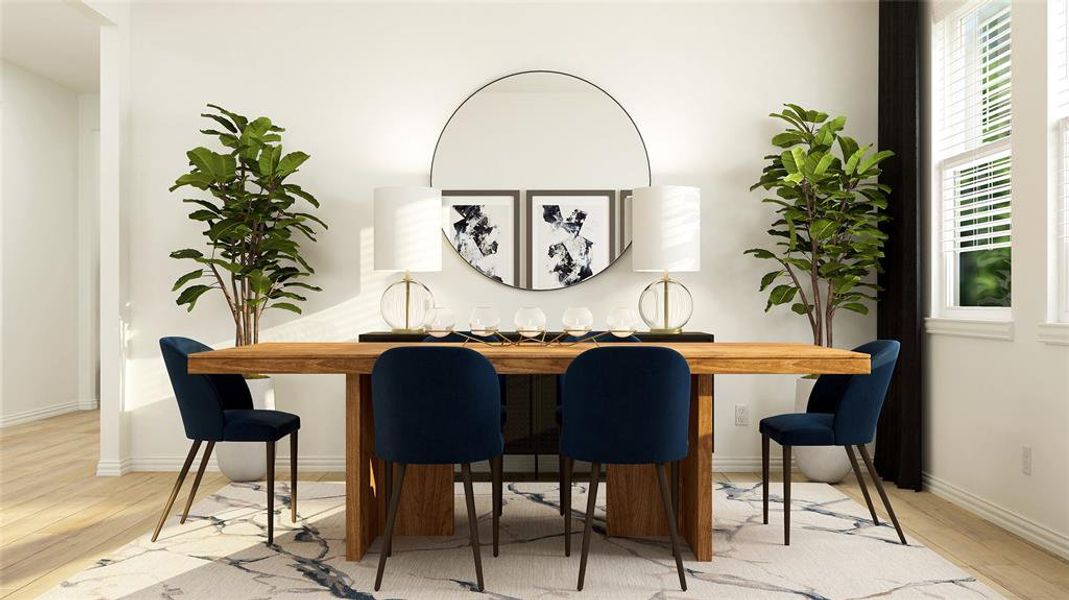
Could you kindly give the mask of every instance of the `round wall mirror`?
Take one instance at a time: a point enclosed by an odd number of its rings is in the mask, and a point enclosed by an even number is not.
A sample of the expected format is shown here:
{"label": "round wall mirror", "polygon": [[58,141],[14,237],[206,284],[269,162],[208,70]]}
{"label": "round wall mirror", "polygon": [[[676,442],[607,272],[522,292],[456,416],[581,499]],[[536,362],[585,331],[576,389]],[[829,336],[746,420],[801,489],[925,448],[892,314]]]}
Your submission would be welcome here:
{"label": "round wall mirror", "polygon": [[630,189],[650,185],[650,167],[643,139],[631,117],[615,99],[599,87],[579,77],[554,71],[530,71],[504,76],[476,90],[455,111],[441,132],[432,162],[430,184],[443,192],[443,234],[458,254],[478,272],[504,284],[529,290],[551,290],[578,284],[608,268],[630,246]]}

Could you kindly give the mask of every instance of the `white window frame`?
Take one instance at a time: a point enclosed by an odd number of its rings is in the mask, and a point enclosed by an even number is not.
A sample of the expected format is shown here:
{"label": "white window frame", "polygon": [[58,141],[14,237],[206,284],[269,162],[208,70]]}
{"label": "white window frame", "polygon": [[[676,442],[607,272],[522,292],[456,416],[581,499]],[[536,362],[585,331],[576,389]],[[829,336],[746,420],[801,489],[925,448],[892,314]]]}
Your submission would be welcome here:
{"label": "white window frame", "polygon": [[[958,306],[958,252],[946,250],[945,211],[949,202],[944,193],[944,174],[949,170],[986,157],[995,158],[1000,154],[1008,153],[1012,157],[1012,133],[1006,137],[957,154],[943,156],[939,138],[942,119],[942,76],[944,68],[945,53],[937,55],[937,45],[933,34],[929,62],[933,78],[928,100],[931,116],[930,145],[932,152],[930,183],[932,201],[930,205],[931,318],[927,328],[930,333],[942,333],[938,321],[947,320],[976,323],[979,328],[986,322],[1012,323],[1013,314],[1012,301],[1010,307]],[[988,0],[976,0],[969,2],[937,2],[930,5],[934,33],[936,24],[945,20],[948,24],[960,14],[974,8]],[[994,339],[1012,339],[1012,325],[1002,332]]]}
{"label": "white window frame", "polygon": [[[1048,216],[1049,229],[1048,259],[1049,269],[1047,322],[1057,327],[1069,327],[1069,0],[1055,0],[1048,3],[1048,34],[1049,38],[1048,59],[1048,111],[1051,121],[1052,146],[1054,155],[1050,163],[1055,170],[1055,176],[1047,179],[1055,185],[1050,197]],[[1069,342],[1069,333],[1061,331],[1062,336]]]}

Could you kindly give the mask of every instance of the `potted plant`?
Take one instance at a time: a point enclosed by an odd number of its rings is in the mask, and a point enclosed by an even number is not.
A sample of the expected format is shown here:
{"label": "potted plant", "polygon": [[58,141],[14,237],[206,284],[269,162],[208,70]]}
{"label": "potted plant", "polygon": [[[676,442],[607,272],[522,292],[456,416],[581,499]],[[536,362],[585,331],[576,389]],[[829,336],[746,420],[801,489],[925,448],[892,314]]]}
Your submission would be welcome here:
{"label": "potted plant", "polygon": [[[776,242],[770,249],[755,248],[744,251],[760,259],[775,262],[775,268],[762,277],[759,290],[769,292],[765,311],[787,304],[793,312],[808,319],[815,345],[832,347],[835,317],[843,310],[867,315],[878,288],[872,277],[879,270],[886,236],[878,226],[889,218],[884,213],[890,188],[878,182],[879,164],[894,153],[876,150],[871,144],[863,147],[842,133],[847,117],[829,118],[829,114],[786,103],[784,111],[769,115],[786,123],[788,127],[771,139],[778,152],[765,156],[766,163],[759,181],[749,188],[773,193],[761,201],[775,206],[776,218],[768,232]],[[795,453],[799,467],[810,480],[839,481],[851,470],[844,452],[838,449],[798,448]],[[798,380],[796,404],[803,411],[816,377]]]}
{"label": "potted plant", "polygon": [[[178,278],[172,289],[178,293],[176,303],[191,312],[201,297],[213,289],[224,298],[234,323],[235,346],[258,343],[262,317],[269,308],[299,313],[304,292],[321,290],[305,281],[314,271],[300,253],[300,239],[316,241],[316,226],[327,226],[304,206],[319,207],[318,200],[289,179],[310,156],[300,151],[283,153],[281,133],[285,130],[264,117],[249,118],[214,105],[208,105],[212,112],[200,115],[213,122],[213,127],[200,132],[215,138],[222,147],[221,153],[202,146],[186,152],[191,169],[176,180],[170,191],[190,187],[205,193],[182,201],[194,205],[189,219],[203,223],[207,249],[184,248],[170,253],[171,258],[193,261],[197,267]],[[235,481],[260,479],[266,470],[261,452],[247,444],[220,444],[217,456],[221,470]],[[269,377],[246,375],[256,408],[273,408],[273,394]]]}

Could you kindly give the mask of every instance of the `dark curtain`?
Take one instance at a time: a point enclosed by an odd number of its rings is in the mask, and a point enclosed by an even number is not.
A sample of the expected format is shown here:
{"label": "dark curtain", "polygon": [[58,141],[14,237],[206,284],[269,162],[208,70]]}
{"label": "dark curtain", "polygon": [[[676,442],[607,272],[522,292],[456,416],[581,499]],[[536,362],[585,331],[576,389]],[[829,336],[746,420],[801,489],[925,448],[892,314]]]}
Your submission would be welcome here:
{"label": "dark curtain", "polygon": [[877,308],[877,334],[880,339],[895,339],[901,342],[901,352],[879,424],[876,441],[875,464],[880,475],[903,488],[920,490],[922,461],[922,398],[924,293],[922,231],[923,199],[921,185],[925,153],[921,140],[923,122],[922,73],[922,21],[925,7],[921,2],[881,0],[879,10],[878,119],[878,142],[880,148],[894,151],[896,156],[885,161],[880,181],[892,188],[888,210],[891,220],[884,226],[889,236],[878,282],[881,287]]}

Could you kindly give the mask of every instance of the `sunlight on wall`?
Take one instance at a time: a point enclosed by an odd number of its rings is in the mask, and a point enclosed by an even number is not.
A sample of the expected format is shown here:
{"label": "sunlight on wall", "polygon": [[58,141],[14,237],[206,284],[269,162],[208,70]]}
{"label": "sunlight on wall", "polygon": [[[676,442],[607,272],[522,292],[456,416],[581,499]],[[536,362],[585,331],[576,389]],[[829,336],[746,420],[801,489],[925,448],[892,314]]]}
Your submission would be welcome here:
{"label": "sunlight on wall", "polygon": [[[321,311],[304,315],[282,324],[262,330],[260,336],[261,342],[340,341],[355,341],[358,332],[382,329],[379,307],[380,293],[396,275],[373,271],[374,232],[372,227],[364,227],[359,232],[359,268],[360,294]],[[126,360],[126,389],[124,411],[132,411],[162,401],[169,401],[175,397],[162,359],[158,355],[147,358]],[[208,343],[214,348],[233,347],[233,339]],[[137,330],[130,330],[129,340],[138,335]]]}

